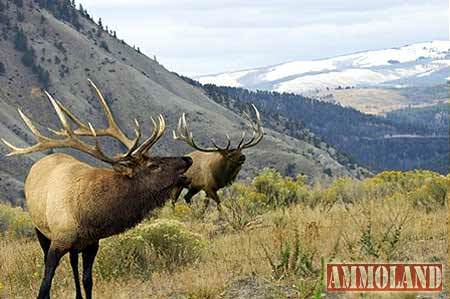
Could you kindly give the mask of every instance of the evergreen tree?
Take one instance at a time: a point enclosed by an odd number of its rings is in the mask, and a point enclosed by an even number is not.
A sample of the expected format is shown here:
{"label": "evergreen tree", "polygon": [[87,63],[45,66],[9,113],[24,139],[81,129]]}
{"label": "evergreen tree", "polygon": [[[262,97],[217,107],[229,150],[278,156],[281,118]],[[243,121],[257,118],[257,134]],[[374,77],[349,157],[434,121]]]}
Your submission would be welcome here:
{"label": "evergreen tree", "polygon": [[30,67],[34,65],[35,61],[35,52],[33,48],[29,48],[31,49],[27,49],[22,57],[22,62],[25,66]]}
{"label": "evergreen tree", "polygon": [[6,71],[6,69],[4,63],[0,62],[0,76],[4,75]]}
{"label": "evergreen tree", "polygon": [[14,41],[15,48],[16,50],[23,51],[27,50],[28,46],[27,39],[25,34],[22,28],[19,28],[16,32],[15,34]]}

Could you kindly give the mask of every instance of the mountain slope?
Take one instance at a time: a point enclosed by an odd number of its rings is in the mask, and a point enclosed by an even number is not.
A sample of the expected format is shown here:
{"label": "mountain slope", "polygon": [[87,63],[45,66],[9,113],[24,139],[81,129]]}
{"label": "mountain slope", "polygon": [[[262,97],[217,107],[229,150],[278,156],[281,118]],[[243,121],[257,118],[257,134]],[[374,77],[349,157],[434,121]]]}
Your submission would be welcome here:
{"label": "mountain slope", "polygon": [[370,51],[311,61],[295,61],[273,66],[264,67],[255,69],[202,76],[197,78],[202,83],[211,83],[217,85],[255,89],[271,90],[281,92],[303,93],[311,91],[351,87],[368,87],[379,86],[392,87],[425,86],[443,84],[449,78],[450,70],[450,41],[434,41],[430,42],[418,43],[398,48]]}
{"label": "mountain slope", "polygon": [[[140,120],[146,134],[150,129],[150,117],[162,112],[168,123],[168,133],[172,128],[183,111],[187,113],[193,131],[201,143],[208,144],[207,135],[221,139],[227,131],[236,139],[244,127],[244,121],[240,116],[209,99],[201,89],[189,84],[167,70],[157,62],[136,51],[89,19],[87,12],[81,12],[70,6],[70,1],[8,1],[0,0],[0,27],[2,34],[0,45],[0,81],[0,136],[19,146],[25,146],[34,143],[33,137],[20,119],[16,107],[22,107],[44,133],[47,127],[55,128],[59,126],[55,115],[40,90],[44,86],[78,116],[93,123],[95,127],[104,126],[104,120],[97,101],[87,84],[86,77],[98,83],[108,100],[121,126],[131,135],[131,120],[136,117]],[[283,172],[290,166],[316,180],[334,176],[361,176],[366,171],[360,168],[349,169],[332,158],[328,152],[307,142],[267,129],[267,135],[261,144],[247,151],[249,157],[242,174],[246,176],[263,167],[274,167]],[[29,167],[44,154],[36,154],[19,157],[5,157],[6,147],[2,144],[0,148],[0,199],[20,203],[23,197],[22,184]],[[192,150],[183,144],[172,140],[169,133],[155,147],[154,152],[158,154],[180,155]],[[117,144],[108,140],[107,143],[113,151],[119,148]]]}
{"label": "mountain slope", "polygon": [[304,130],[309,130],[314,134],[313,143],[319,145],[322,140],[336,148],[341,154],[336,157],[339,161],[346,161],[340,156],[344,153],[349,156],[357,163],[375,172],[386,170],[411,170],[416,168],[433,170],[444,174],[448,173],[448,161],[449,145],[447,104],[426,108],[407,110],[389,114],[387,118],[378,116],[364,114],[355,109],[313,99],[290,93],[280,93],[268,91],[250,91],[246,89],[233,87],[221,87],[211,84],[206,84],[202,86],[210,97],[220,104],[233,109],[253,103],[257,104],[266,115],[271,116],[273,128],[277,130],[277,124],[285,123],[282,127],[284,133],[295,137]]}

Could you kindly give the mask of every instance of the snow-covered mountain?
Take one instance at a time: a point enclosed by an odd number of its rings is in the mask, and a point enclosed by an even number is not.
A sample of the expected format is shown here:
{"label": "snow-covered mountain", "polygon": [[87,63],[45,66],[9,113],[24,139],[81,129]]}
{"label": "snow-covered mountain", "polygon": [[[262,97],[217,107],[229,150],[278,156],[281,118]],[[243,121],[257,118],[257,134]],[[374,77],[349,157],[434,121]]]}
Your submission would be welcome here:
{"label": "snow-covered mountain", "polygon": [[203,83],[212,83],[218,85],[279,91],[284,92],[302,93],[321,90],[351,87],[394,87],[427,86],[441,84],[450,79],[450,41],[432,41],[407,45],[400,48],[367,51],[346,55],[310,61],[306,60],[289,62],[277,65],[248,70],[201,76],[196,79]]}

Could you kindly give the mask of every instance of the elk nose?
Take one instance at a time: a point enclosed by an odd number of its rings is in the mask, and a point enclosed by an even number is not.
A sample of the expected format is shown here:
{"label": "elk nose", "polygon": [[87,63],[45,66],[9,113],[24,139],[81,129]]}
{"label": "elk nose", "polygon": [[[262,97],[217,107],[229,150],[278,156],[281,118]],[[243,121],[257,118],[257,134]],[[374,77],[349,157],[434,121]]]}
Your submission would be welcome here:
{"label": "elk nose", "polygon": [[246,157],[245,156],[241,156],[239,159],[239,162],[244,163],[246,159]]}

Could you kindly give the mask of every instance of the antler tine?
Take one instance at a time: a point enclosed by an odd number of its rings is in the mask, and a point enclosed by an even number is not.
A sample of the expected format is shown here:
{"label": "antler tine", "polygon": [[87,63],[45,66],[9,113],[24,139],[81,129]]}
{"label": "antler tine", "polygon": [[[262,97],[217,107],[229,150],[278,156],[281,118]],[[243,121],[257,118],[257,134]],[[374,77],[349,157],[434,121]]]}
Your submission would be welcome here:
{"label": "antler tine", "polygon": [[239,143],[238,144],[237,148],[240,148],[244,141],[246,133],[244,132],[242,132],[241,138]]}
{"label": "antler tine", "polygon": [[229,135],[228,133],[226,134],[227,140],[227,145],[224,147],[222,147],[218,146],[214,139],[210,137],[210,139],[215,148],[220,151],[225,151],[229,149],[231,145],[231,140]]}
{"label": "antler tine", "polygon": [[[93,147],[89,145],[77,138],[70,126],[67,120],[66,116],[61,108],[62,105],[56,100],[46,91],[44,91],[51,103],[55,110],[60,121],[63,126],[64,130],[64,135],[68,138],[61,140],[55,140],[47,139],[56,142],[60,142],[62,146],[56,146],[59,147],[71,147],[87,153],[105,162],[110,163],[116,163],[121,159],[114,159],[107,156],[101,149],[97,138],[95,138],[95,146]],[[89,121],[88,127],[93,137],[97,137],[97,134],[91,123]]]}
{"label": "antler tine", "polygon": [[243,114],[253,131],[252,138],[247,142],[242,144],[243,140],[240,141],[238,148],[244,149],[252,147],[256,145],[263,139],[264,133],[263,129],[261,125],[260,113],[259,112],[254,104],[252,104],[253,109],[255,110],[256,118],[256,122],[253,122],[248,114],[249,113],[244,112]]}
{"label": "antler tine", "polygon": [[[19,109],[18,109],[20,116],[35,136],[38,142],[30,147],[21,148],[15,146],[3,139],[2,142],[12,150],[7,156],[31,153],[56,148],[73,148],[89,154],[102,161],[112,164],[118,162],[118,160],[107,157],[101,150],[97,142],[95,147],[90,146],[79,139],[74,135],[62,111],[59,107],[56,100],[54,100],[47,92],[46,94],[55,109],[62,124],[63,125],[66,138],[62,139],[52,139],[42,135],[29,118]],[[90,124],[90,127],[95,136],[95,131]]]}
{"label": "antler tine", "polygon": [[[96,136],[108,136],[116,139],[128,148],[127,154],[131,149],[135,150],[134,149],[138,139],[137,137],[141,135],[141,132],[135,132],[135,139],[129,139],[125,134],[120,128],[114,118],[110,108],[107,103],[104,97],[99,89],[92,80],[88,79],[89,84],[92,86],[101,105],[104,111],[104,113],[107,119],[108,127],[105,129],[96,129]],[[59,102],[56,102],[60,108],[66,115],[70,119],[78,126],[73,132],[75,135],[82,136],[92,136],[89,126],[84,123],[79,119],[68,109]],[[54,133],[60,136],[64,136],[64,131],[57,131],[50,129]],[[140,131],[140,125],[139,128]]]}
{"label": "antler tine", "polygon": [[[212,141],[214,145],[216,148],[203,148],[197,145],[195,141],[194,140],[192,132],[189,131],[188,126],[186,120],[185,113],[183,113],[178,122],[177,131],[173,130],[173,138],[176,140],[180,140],[186,142],[189,146],[193,147],[193,148],[203,152],[216,152],[220,150],[222,150],[214,143],[213,139]],[[229,140],[228,147],[230,143],[230,141]]]}
{"label": "antler tine", "polygon": [[[112,137],[118,139],[122,143],[127,146],[128,149],[132,148],[135,143],[137,138],[130,140],[119,127],[116,122],[114,118],[110,108],[107,103],[103,95],[99,89],[96,85],[92,80],[88,79],[89,84],[93,87],[99,101],[103,108],[108,124],[108,128],[103,130],[102,135]],[[136,136],[141,134],[139,132]]]}
{"label": "antler tine", "polygon": [[134,157],[140,157],[148,152],[148,151],[163,135],[165,131],[166,125],[164,117],[163,117],[161,113],[158,117],[158,123],[156,123],[152,116],[152,118],[151,118],[154,128],[150,137],[145,140],[142,144],[133,151],[130,155]]}
{"label": "antler tine", "polygon": [[141,136],[140,124],[139,123],[136,118],[135,120],[134,118],[135,126],[135,133],[136,137],[133,141],[133,145],[127,150],[127,152],[118,156],[124,159],[130,157],[131,157],[132,154],[137,148],[138,147]]}
{"label": "antler tine", "polygon": [[50,139],[42,135],[29,118],[22,112],[20,108],[17,108],[18,112],[20,116],[24,122],[34,135],[36,138],[38,142],[39,143],[30,147],[24,148],[17,147],[13,145],[4,139],[3,138],[1,139],[4,144],[11,149],[11,150],[12,151],[5,156],[10,156],[22,154],[33,153],[31,152],[41,151],[47,149],[42,145],[46,142],[50,142]]}

